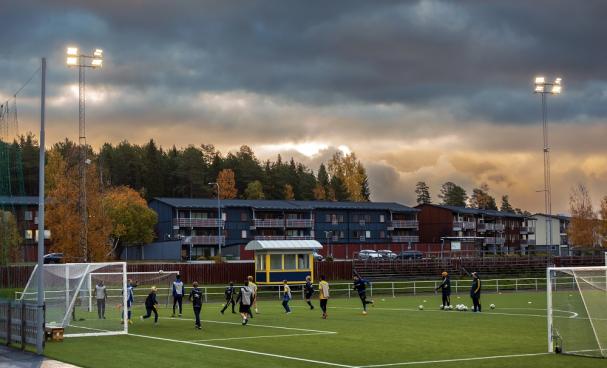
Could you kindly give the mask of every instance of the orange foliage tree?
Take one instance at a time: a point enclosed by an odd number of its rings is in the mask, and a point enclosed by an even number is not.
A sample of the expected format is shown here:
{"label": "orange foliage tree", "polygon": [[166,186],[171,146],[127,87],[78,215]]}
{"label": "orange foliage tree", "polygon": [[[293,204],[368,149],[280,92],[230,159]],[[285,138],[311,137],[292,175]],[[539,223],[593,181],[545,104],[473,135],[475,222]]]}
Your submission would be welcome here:
{"label": "orange foliage tree", "polygon": [[218,174],[217,181],[219,188],[219,195],[221,199],[233,199],[237,197],[238,191],[236,185],[235,174],[233,170],[229,169],[222,169]]}

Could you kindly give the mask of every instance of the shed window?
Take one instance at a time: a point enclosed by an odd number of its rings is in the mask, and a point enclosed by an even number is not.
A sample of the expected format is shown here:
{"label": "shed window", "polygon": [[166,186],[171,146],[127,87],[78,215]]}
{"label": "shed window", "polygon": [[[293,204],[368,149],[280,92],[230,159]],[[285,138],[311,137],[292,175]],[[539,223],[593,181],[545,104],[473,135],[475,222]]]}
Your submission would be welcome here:
{"label": "shed window", "polygon": [[257,259],[256,266],[257,271],[265,271],[265,255],[263,254],[259,254],[261,255],[257,255]]}
{"label": "shed window", "polygon": [[297,258],[298,269],[309,269],[309,256],[306,254],[299,254],[298,253]]}
{"label": "shed window", "polygon": [[287,269],[292,270],[296,269],[296,255],[294,254],[285,254],[284,257],[284,269]]}
{"label": "shed window", "polygon": [[282,255],[280,254],[274,254],[270,255],[270,269],[273,270],[281,270],[282,268]]}

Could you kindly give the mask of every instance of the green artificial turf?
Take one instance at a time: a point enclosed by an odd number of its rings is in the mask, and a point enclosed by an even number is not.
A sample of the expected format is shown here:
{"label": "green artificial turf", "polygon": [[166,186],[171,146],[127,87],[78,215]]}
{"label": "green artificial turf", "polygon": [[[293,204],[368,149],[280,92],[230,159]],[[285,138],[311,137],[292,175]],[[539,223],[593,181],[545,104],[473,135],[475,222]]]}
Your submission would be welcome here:
{"label": "green artificial turf", "polygon": [[[483,313],[439,311],[440,297],[431,294],[393,298],[389,296],[375,297],[376,307],[369,307],[369,315],[362,315],[359,299],[330,299],[328,320],[321,319],[318,301],[313,301],[317,308],[311,311],[303,301],[297,298],[291,302],[293,313],[286,316],[279,301],[260,301],[260,313],[246,326],[240,326],[240,315],[219,314],[220,304],[210,303],[203,306],[203,327],[201,331],[195,329],[191,305],[184,305],[184,318],[170,319],[170,309],[160,308],[159,326],[153,326],[152,320],[141,321],[138,317],[142,312],[141,305],[134,309],[134,324],[130,326],[129,335],[117,336],[66,338],[64,342],[47,343],[46,356],[84,367],[249,367],[358,367],[389,364],[393,367],[404,366],[461,367],[605,367],[607,360],[554,354],[471,360],[477,358],[526,354],[541,354],[547,351],[546,322],[546,297],[544,293],[522,292],[482,295]],[[73,324],[90,329],[120,329],[119,309],[110,305],[105,322],[97,320],[94,313],[78,311],[77,318],[85,318]],[[470,299],[464,294],[452,296],[452,304],[471,304]],[[571,313],[555,312],[556,318],[569,318]],[[454,362],[410,363],[462,359]],[[69,332],[81,332],[85,329],[71,328]],[[498,307],[493,311],[488,308],[492,302]],[[424,310],[418,310],[419,304],[424,305]]]}

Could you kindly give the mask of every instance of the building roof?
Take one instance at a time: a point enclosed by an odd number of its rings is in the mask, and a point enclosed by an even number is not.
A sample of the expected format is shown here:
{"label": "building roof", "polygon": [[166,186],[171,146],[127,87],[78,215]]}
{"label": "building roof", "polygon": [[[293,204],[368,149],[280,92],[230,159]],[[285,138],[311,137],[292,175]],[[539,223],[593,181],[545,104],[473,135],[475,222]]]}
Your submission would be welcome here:
{"label": "building roof", "polygon": [[38,203],[38,196],[0,196],[0,205],[37,205]]}
{"label": "building roof", "polygon": [[[419,210],[393,202],[344,202],[322,201],[271,200],[250,200],[230,199],[228,200],[221,200],[220,204],[222,208],[247,207],[252,207],[259,210],[275,210],[308,211],[316,209],[340,209],[363,210],[389,210],[395,212],[418,212]],[[154,200],[179,208],[197,208],[212,209],[217,208],[217,200],[206,198],[171,198],[162,197],[158,198],[154,198]]]}
{"label": "building roof", "polygon": [[[426,206],[430,206],[447,209],[455,213],[467,214],[476,215],[481,215],[495,217],[504,217],[519,218],[523,219],[529,217],[527,216],[510,212],[506,212],[493,210],[488,210],[480,209],[465,207],[453,206],[443,205],[429,204],[425,204]],[[424,206],[425,205],[421,205],[417,207]]]}
{"label": "building roof", "polygon": [[314,250],[323,248],[319,242],[315,240],[253,240],[246,245],[245,250],[251,251],[260,250]]}
{"label": "building roof", "polygon": [[[569,216],[561,214],[556,214],[558,215],[551,215],[552,218],[562,220],[568,221],[571,220],[571,216]],[[540,213],[535,213],[532,217],[539,216],[546,217],[550,217],[546,214]]]}

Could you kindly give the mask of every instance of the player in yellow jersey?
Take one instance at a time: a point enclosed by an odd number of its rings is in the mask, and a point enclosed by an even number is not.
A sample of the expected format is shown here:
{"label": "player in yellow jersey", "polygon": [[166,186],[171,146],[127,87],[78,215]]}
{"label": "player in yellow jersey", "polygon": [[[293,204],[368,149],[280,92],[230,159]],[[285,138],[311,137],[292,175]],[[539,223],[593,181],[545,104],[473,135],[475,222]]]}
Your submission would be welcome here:
{"label": "player in yellow jersey", "polygon": [[[252,296],[252,302],[251,307],[255,309],[255,313],[259,313],[257,307],[257,302],[256,304],[258,287],[254,282],[253,276],[248,276],[248,284],[253,293]],[[250,317],[253,318],[253,315],[251,310],[250,313]]]}
{"label": "player in yellow jersey", "polygon": [[329,285],[325,278],[324,274],[323,276],[320,277],[319,288],[320,307],[321,307],[323,313],[321,318],[326,319],[327,317],[327,303],[330,296],[329,293]]}

